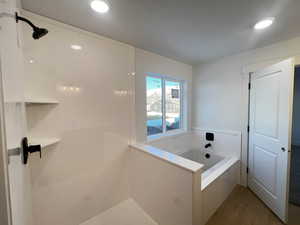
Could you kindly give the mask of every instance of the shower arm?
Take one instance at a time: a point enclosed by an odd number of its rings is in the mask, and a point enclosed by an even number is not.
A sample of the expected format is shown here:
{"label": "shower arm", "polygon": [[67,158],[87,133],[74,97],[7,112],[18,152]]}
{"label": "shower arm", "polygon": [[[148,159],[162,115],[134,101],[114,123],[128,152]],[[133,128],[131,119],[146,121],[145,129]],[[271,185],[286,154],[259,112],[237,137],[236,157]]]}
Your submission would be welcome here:
{"label": "shower arm", "polygon": [[44,28],[40,28],[36,26],[29,20],[23,17],[18,16],[18,14],[16,11],[15,16],[15,17],[17,24],[19,20],[23,21],[29,25],[31,28],[32,26],[33,31],[32,36],[34,40],[39,39],[44,36],[48,33],[48,30]]}
{"label": "shower arm", "polygon": [[17,12],[15,14],[16,22],[18,23],[19,20],[23,21],[30,25],[33,29],[34,30],[37,28],[31,21],[23,17],[19,16]]}

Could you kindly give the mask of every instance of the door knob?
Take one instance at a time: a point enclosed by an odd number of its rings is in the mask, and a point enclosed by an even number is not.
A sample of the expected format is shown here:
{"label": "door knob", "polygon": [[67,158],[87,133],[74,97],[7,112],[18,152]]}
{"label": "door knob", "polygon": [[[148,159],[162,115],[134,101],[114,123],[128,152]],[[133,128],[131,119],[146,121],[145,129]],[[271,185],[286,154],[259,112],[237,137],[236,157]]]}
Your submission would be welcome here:
{"label": "door knob", "polygon": [[283,146],[281,149],[284,153],[286,150]]}
{"label": "door knob", "polygon": [[28,145],[28,141],[27,137],[24,137],[22,140],[22,141],[23,163],[26,165],[28,161],[29,152],[31,155],[31,153],[38,152],[40,153],[40,159],[41,157],[41,145]]}

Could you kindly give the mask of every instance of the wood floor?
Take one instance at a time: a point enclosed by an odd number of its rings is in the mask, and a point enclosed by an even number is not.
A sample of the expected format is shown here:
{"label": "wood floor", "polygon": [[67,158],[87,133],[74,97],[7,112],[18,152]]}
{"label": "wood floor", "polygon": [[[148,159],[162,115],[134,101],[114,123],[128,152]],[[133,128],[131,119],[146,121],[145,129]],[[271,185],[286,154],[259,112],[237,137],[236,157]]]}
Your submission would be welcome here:
{"label": "wood floor", "polygon": [[[228,198],[211,218],[206,225],[284,225],[263,203],[248,189],[238,185]],[[300,225],[300,219],[298,224]]]}
{"label": "wood floor", "polygon": [[288,225],[300,225],[300,206],[297,206],[293,204],[290,204],[289,207],[289,220]]}

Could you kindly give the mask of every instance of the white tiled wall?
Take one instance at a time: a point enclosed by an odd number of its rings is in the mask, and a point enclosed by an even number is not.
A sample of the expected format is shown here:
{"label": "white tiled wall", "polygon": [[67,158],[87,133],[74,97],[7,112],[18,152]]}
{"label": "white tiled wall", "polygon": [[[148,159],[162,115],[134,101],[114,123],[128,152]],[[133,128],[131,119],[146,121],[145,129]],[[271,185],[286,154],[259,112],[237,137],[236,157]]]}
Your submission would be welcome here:
{"label": "white tiled wall", "polygon": [[[134,68],[134,47],[76,29],[63,24],[27,13],[23,13],[36,24],[49,30],[49,34],[36,42],[31,37],[31,31],[28,27],[24,26],[26,86],[26,97],[35,98],[53,98],[58,100],[60,104],[52,105],[34,105],[27,107],[28,127],[31,136],[42,137],[56,137],[61,138],[61,142],[44,150],[41,159],[35,154],[29,160],[32,178],[33,211],[34,225],[51,225],[55,224],[68,225],[74,225],[79,224],[128,198],[129,194],[126,164],[126,155],[132,130],[132,87],[134,77],[131,73]],[[69,47],[73,44],[82,45],[82,51],[75,51]],[[31,58],[35,63],[28,63]]]}

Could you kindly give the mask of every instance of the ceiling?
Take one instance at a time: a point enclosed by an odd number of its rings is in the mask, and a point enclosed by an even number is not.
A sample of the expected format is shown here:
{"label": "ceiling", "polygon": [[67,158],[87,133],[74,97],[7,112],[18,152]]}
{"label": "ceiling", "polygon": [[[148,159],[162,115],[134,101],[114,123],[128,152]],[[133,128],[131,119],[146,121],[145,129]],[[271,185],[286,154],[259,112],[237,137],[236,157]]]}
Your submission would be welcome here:
{"label": "ceiling", "polygon": [[[91,10],[89,4],[91,0],[22,0],[23,8],[34,13],[54,19],[80,28],[85,30],[109,37],[158,54],[191,64],[206,62],[254,48],[260,47],[300,35],[300,0],[180,0],[108,0],[111,10],[106,14],[99,14]],[[266,17],[275,17],[276,21],[272,27],[262,31],[253,31],[253,25],[259,20]]]}

